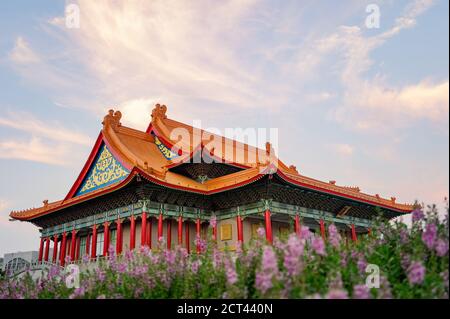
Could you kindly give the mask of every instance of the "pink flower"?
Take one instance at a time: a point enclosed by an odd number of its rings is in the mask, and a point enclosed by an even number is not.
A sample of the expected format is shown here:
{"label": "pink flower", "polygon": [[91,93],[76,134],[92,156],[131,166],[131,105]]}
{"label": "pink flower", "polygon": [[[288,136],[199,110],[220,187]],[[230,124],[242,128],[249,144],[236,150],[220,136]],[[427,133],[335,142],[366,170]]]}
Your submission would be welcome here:
{"label": "pink flower", "polygon": [[328,299],[348,299],[348,295],[346,291],[344,290],[338,289],[334,289],[329,291],[326,297]]}
{"label": "pink flower", "polygon": [[428,248],[428,249],[432,249],[434,246],[436,240],[437,232],[437,228],[436,224],[432,223],[426,225],[426,228],[422,235],[422,239],[425,244]]}
{"label": "pink flower", "polygon": [[320,236],[314,236],[314,237],[311,244],[312,248],[317,255],[324,256],[326,255],[325,246],[325,244],[323,240]]}
{"label": "pink flower", "polygon": [[369,288],[365,285],[355,285],[354,287],[353,294],[353,298],[358,299],[369,299],[370,297],[370,293]]}
{"label": "pink flower", "polygon": [[439,257],[443,257],[444,256],[448,253],[449,245],[448,241],[442,239],[438,239],[436,243],[435,248],[436,252]]}
{"label": "pink flower", "polygon": [[329,237],[329,241],[332,246],[336,248],[339,247],[341,239],[340,235],[335,225],[334,224],[330,224],[328,228]]}
{"label": "pink flower", "polygon": [[264,294],[273,286],[273,278],[278,275],[278,270],[277,259],[274,251],[271,246],[265,246],[262,257],[261,267],[260,271],[256,275],[255,282],[256,288]]}
{"label": "pink flower", "polygon": [[408,279],[411,285],[417,284],[421,284],[425,278],[425,274],[426,270],[425,268],[420,261],[416,261],[412,263],[408,269]]}
{"label": "pink flower", "polygon": [[301,257],[303,254],[304,248],[303,243],[294,232],[289,237],[286,247],[286,251],[284,257],[284,265],[287,271],[290,276],[295,276],[299,274],[301,269]]}

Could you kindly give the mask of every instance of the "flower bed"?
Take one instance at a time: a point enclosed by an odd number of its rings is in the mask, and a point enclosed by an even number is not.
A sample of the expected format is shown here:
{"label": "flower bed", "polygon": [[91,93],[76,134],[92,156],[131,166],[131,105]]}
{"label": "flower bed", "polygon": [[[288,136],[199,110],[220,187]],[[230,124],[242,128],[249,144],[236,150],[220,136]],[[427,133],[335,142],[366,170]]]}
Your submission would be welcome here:
{"label": "flower bed", "polygon": [[346,243],[339,235],[334,225],[329,225],[326,240],[313,234],[306,227],[302,227],[300,236],[292,234],[283,239],[275,239],[273,245],[266,244],[263,230],[258,232],[260,238],[234,252],[220,250],[210,243],[200,242],[201,254],[187,254],[186,250],[178,247],[171,250],[150,251],[146,248],[117,257],[110,250],[110,256],[100,263],[99,267],[81,272],[79,288],[68,288],[63,273],[56,267],[39,280],[33,281],[29,275],[19,279],[1,279],[0,284],[0,298],[333,298],[448,298],[449,233],[448,208],[445,220],[438,220],[436,209],[431,209],[425,214],[419,208],[412,213],[413,223],[409,228],[403,223],[377,223],[370,235],[360,236],[357,242]]}

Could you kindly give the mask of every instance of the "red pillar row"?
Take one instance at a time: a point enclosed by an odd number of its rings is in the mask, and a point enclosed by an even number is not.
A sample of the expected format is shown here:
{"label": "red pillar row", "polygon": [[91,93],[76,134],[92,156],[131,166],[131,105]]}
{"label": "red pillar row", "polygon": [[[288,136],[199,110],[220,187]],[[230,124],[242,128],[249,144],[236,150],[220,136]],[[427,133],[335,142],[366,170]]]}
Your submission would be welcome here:
{"label": "red pillar row", "polygon": [[265,220],[266,236],[266,240],[270,243],[274,242],[273,241],[272,226],[271,219],[271,215],[270,210],[267,209],[265,212]]}
{"label": "red pillar row", "polygon": [[200,219],[197,218],[196,221],[196,251],[198,255],[200,252],[200,244],[199,242],[200,238],[200,234],[201,226]]}
{"label": "red pillar row", "polygon": [[146,241],[147,236],[146,232],[147,224],[147,213],[145,212],[142,213],[141,222],[141,247],[142,247],[148,244]]}
{"label": "red pillar row", "polygon": [[352,240],[356,242],[357,240],[357,238],[355,226],[353,223],[351,226],[351,230]]}
{"label": "red pillar row", "polygon": [[54,235],[54,240],[53,238],[54,243],[53,254],[52,258],[52,262],[55,263],[57,262],[58,246],[58,235]]}
{"label": "red pillar row", "polygon": [[301,230],[300,219],[298,213],[296,216],[295,214],[294,225],[294,230],[297,235],[300,236],[301,231],[299,230]]}
{"label": "red pillar row", "polygon": [[93,225],[92,232],[92,239],[91,254],[91,258],[94,259],[97,257],[96,247],[97,245],[97,226],[95,225]]}
{"label": "red pillar row", "polygon": [[215,243],[217,240],[217,222],[214,226],[213,224],[212,232],[213,238],[212,238]]}
{"label": "red pillar row", "polygon": [[75,260],[79,260],[80,250],[80,245],[81,237],[78,236],[76,242]]}
{"label": "red pillar row", "polygon": [[60,265],[64,267],[66,254],[66,249],[67,233],[65,232],[63,232],[61,244],[60,253]]}
{"label": "red pillar row", "polygon": [[130,250],[133,250],[135,247],[135,237],[136,233],[135,224],[135,220],[134,215],[131,215],[130,220]]}
{"label": "red pillar row", "polygon": [[41,237],[40,242],[39,250],[38,261],[41,262],[42,262],[44,249],[44,238]]}
{"label": "red pillar row", "polygon": [[162,239],[163,235],[163,217],[161,212],[158,217],[158,226],[157,230],[158,242]]}
{"label": "red pillar row", "polygon": [[49,255],[50,241],[50,237],[47,237],[46,239],[45,246],[44,261],[48,262]]}
{"label": "red pillar row", "polygon": [[182,244],[182,237],[183,223],[182,216],[179,216],[178,219],[178,245],[181,246]]}
{"label": "red pillar row", "polygon": [[146,241],[149,248],[151,249],[152,245],[152,219],[150,218],[148,218],[147,222],[146,237]]}
{"label": "red pillar row", "polygon": [[325,240],[325,227],[324,220],[322,219],[320,219],[320,232],[323,240]]}
{"label": "red pillar row", "polygon": [[170,250],[171,248],[171,233],[172,225],[172,221],[171,219],[167,219],[167,249]]}
{"label": "red pillar row", "polygon": [[122,220],[118,218],[117,222],[116,247],[116,254],[119,255],[122,253],[123,243],[123,235],[122,224]]}
{"label": "red pillar row", "polygon": [[103,251],[103,256],[107,256],[108,254],[110,236],[109,235],[109,224],[110,223],[106,222],[104,224],[104,234]]}
{"label": "red pillar row", "polygon": [[243,227],[242,220],[240,215],[237,215],[236,219],[237,225],[237,236],[238,242],[243,243]]}
{"label": "red pillar row", "polygon": [[71,244],[70,251],[70,260],[73,261],[75,260],[76,241],[76,229],[72,230]]}
{"label": "red pillar row", "polygon": [[189,223],[190,222],[186,221],[185,225],[186,241],[185,239],[186,243],[186,247],[187,253],[190,253],[190,234]]}
{"label": "red pillar row", "polygon": [[85,254],[89,256],[90,250],[90,244],[91,236],[88,232],[86,239],[86,247]]}

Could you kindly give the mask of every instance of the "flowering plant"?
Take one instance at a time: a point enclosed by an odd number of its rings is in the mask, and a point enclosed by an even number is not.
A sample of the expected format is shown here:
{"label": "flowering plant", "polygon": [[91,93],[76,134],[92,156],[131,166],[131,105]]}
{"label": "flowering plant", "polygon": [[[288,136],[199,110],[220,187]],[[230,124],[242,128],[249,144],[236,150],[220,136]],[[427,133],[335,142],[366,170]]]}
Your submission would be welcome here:
{"label": "flowering plant", "polygon": [[[325,239],[312,233],[307,227],[301,227],[299,234],[293,233],[283,238],[276,238],[272,246],[265,241],[263,230],[258,230],[258,237],[234,251],[219,248],[210,240],[195,239],[200,251],[189,254],[182,246],[166,251],[163,244],[154,251],[145,247],[116,257],[112,248],[108,257],[97,263],[88,262],[88,258],[83,258],[81,263],[80,286],[76,288],[66,287],[65,275],[59,267],[51,267],[46,274],[38,279],[33,279],[30,274],[18,277],[0,279],[0,298],[302,298],[356,298],[360,299],[375,298],[448,298],[449,236],[448,207],[444,221],[439,219],[435,207],[429,207],[427,214],[420,207],[412,213],[412,225],[408,227],[400,221],[391,223],[377,220],[370,234],[359,235],[356,242],[343,239],[333,224],[328,225],[328,231]],[[370,265],[379,268],[377,286],[367,285]]]}

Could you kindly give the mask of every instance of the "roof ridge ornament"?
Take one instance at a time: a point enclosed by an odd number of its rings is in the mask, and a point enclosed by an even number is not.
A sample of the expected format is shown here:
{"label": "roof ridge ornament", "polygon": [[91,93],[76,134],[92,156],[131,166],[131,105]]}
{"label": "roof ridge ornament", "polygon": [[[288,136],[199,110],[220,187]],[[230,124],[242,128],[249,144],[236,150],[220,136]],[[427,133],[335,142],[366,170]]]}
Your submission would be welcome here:
{"label": "roof ridge ornament", "polygon": [[165,105],[160,105],[159,103],[155,105],[155,106],[151,113],[152,121],[158,119],[156,118],[165,119],[168,117],[166,116],[167,106]]}
{"label": "roof ridge ornament", "polygon": [[121,122],[120,122],[122,115],[120,111],[115,111],[112,109],[110,109],[105,117],[102,123],[105,126],[111,126],[112,128],[116,128],[121,126]]}

